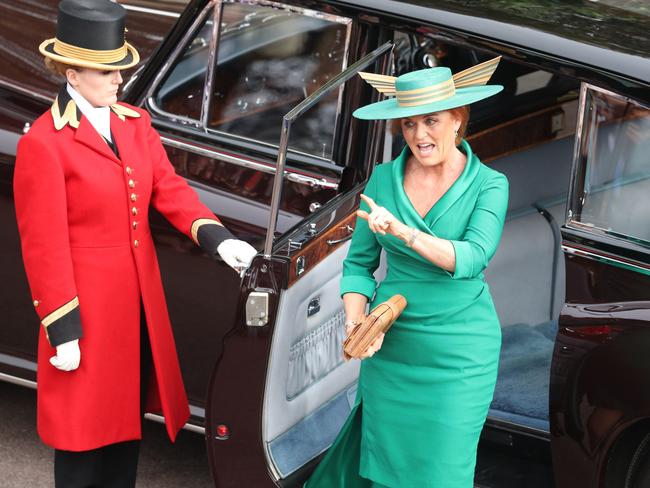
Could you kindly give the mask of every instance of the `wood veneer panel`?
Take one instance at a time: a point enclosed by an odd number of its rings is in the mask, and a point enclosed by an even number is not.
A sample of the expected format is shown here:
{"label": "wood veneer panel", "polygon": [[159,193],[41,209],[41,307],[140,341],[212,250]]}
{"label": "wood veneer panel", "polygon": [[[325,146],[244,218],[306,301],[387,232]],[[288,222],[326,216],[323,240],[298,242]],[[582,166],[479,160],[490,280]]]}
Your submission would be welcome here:
{"label": "wood veneer panel", "polygon": [[[329,245],[326,241],[335,241],[351,235],[350,228],[354,228],[356,220],[356,210],[355,210],[337,223],[324,233],[295,254],[292,258],[289,274],[289,286],[307,274],[317,264],[339,247],[342,243]],[[305,262],[303,274],[297,275],[297,262],[300,257],[304,257]]]}

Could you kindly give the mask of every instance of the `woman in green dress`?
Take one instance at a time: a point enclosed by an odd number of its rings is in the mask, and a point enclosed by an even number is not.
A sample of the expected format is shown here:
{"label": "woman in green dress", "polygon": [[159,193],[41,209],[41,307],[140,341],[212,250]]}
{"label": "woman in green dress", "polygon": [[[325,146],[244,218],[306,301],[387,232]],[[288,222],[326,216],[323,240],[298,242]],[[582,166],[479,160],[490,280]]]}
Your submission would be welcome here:
{"label": "woman in green dress", "polygon": [[[499,57],[452,76],[450,69],[441,67],[412,72],[395,78],[362,73],[363,77],[381,91],[397,96],[359,109],[353,115],[363,119],[398,119],[407,145],[396,159],[376,167],[367,185],[349,252],[344,264],[341,292],[344,300],[348,331],[362,318],[369,300],[371,307],[398,293],[406,297],[408,305],[389,332],[370,346],[361,365],[356,404],[334,444],[305,487],[472,488],[478,440],[491,402],[496,380],[501,340],[500,325],[483,273],[499,242],[507,209],[508,185],[506,177],[482,164],[462,136],[467,124],[468,104],[498,93],[503,87],[485,84],[496,68]],[[373,273],[378,267],[382,248],[386,253],[388,270],[385,279],[377,286]]]}

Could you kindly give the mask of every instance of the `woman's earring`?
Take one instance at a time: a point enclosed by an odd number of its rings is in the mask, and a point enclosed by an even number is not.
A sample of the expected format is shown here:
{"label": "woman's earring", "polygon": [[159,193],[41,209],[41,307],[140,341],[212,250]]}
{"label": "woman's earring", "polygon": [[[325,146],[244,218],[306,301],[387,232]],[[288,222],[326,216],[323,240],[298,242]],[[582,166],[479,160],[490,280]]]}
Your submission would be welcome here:
{"label": "woman's earring", "polygon": [[459,132],[457,128],[455,131],[455,136],[457,137]]}

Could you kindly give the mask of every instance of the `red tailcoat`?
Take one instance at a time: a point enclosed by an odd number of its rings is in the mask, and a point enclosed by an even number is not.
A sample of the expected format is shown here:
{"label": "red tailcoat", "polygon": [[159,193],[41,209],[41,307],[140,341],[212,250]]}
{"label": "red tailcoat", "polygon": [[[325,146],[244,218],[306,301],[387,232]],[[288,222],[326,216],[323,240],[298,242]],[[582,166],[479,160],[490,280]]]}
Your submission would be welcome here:
{"label": "red tailcoat", "polygon": [[[168,433],[172,441],[189,416],[189,409],[179,367],[157,260],[148,222],[148,209],[151,204],[178,229],[199,243],[197,233],[199,226],[225,230],[182,178],[176,174],[146,111],[124,104],[117,104],[111,107],[111,131],[119,152],[119,159],[63,90],[49,111],[36,120],[31,129],[19,142],[15,168],[14,193],[24,262],[35,306],[42,323],[38,354],[38,431],[44,443],[59,449],[74,451],[89,450],[113,443],[141,438],[140,389],[140,321],[141,301],[144,306],[154,365],[149,391],[148,410],[162,408]],[[65,331],[58,343],[80,336],[81,362],[77,370],[70,372],[60,371],[48,362],[55,353],[53,333],[56,327]]]}

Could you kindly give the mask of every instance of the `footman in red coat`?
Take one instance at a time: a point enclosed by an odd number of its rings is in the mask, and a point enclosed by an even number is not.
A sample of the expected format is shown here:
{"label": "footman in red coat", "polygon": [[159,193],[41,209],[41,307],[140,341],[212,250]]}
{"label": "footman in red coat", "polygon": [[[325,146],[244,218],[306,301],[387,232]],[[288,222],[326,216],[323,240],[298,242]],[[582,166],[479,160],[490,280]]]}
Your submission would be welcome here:
{"label": "footman in red coat", "polygon": [[173,440],[190,415],[179,366],[147,215],[151,205],[210,255],[219,255],[235,269],[246,267],[256,252],[249,244],[235,239],[180,176],[176,175],[146,111],[117,101],[116,94],[122,79],[119,71],[139,62],[137,51],[125,41],[124,8],[108,0],[64,0],[60,3],[56,37],[43,42],[39,48],[49,67],[68,79],[48,112],[41,116],[19,143],[15,168],[14,193],[24,262],[36,311],[42,323],[38,355],[38,432],[45,443],[55,448],[55,478],[57,486],[134,486],[143,410],[162,411],[169,437]]}

